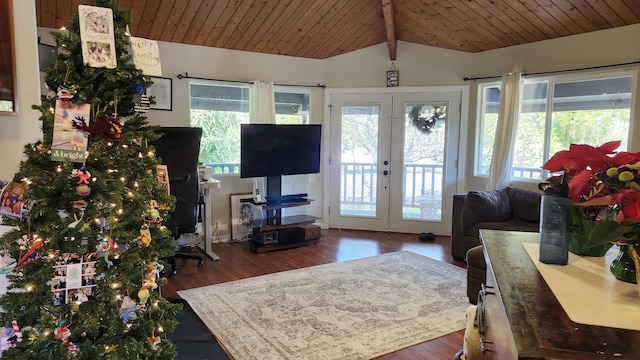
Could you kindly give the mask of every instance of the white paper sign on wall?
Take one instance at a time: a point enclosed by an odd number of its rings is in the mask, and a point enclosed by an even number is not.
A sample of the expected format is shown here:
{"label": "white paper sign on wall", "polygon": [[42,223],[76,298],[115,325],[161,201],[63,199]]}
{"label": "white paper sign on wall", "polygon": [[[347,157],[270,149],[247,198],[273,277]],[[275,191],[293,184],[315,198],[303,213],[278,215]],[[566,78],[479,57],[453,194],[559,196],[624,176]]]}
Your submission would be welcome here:
{"label": "white paper sign on wall", "polygon": [[159,49],[157,41],[135,37],[130,37],[131,48],[134,62],[137,69],[142,70],[145,75],[152,76],[162,76],[161,62]]}

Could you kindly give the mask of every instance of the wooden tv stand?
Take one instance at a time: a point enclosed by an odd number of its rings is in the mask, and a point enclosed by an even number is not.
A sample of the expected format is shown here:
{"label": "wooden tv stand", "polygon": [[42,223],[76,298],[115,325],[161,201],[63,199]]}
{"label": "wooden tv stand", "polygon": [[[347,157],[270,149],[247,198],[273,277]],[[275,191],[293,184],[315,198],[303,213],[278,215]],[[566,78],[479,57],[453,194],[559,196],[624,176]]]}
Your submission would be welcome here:
{"label": "wooden tv stand", "polygon": [[252,236],[250,240],[250,247],[252,252],[260,253],[318,244],[321,234],[319,226],[314,224],[318,217],[307,215],[282,216],[280,211],[284,208],[310,205],[311,200],[304,198],[279,203],[267,204],[257,204],[267,213],[267,217],[253,222]]}
{"label": "wooden tv stand", "polygon": [[[483,359],[638,359],[640,355],[640,331],[575,323],[569,318],[522,245],[525,242],[539,243],[539,234],[513,231],[481,230],[480,236],[484,246],[484,253],[487,266],[486,293],[484,297],[485,333],[482,337],[481,345],[485,350]],[[593,312],[601,310],[594,307]]]}

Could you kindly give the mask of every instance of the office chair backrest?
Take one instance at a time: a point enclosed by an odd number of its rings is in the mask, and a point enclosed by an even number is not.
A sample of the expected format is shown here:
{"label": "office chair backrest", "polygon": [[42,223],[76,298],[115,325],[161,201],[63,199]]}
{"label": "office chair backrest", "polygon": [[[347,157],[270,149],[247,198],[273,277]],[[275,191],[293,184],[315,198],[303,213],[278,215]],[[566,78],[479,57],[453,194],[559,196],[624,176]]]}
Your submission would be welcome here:
{"label": "office chair backrest", "polygon": [[171,230],[174,237],[178,238],[180,234],[189,233],[195,233],[197,229],[200,191],[199,186],[198,161],[202,129],[189,127],[161,127],[159,132],[164,135],[153,143],[156,150],[156,155],[162,159],[162,163],[167,166],[169,178],[170,193],[176,198],[175,209],[165,221],[165,226]]}

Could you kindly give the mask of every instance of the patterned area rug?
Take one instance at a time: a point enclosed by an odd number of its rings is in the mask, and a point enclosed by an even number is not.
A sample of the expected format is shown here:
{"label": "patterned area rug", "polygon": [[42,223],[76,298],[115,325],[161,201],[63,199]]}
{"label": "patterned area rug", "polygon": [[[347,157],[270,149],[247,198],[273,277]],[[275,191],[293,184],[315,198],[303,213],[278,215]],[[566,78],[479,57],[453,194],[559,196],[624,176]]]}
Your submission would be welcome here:
{"label": "patterned area rug", "polygon": [[304,359],[343,360],[369,359],[460,330],[465,327],[465,313],[469,304],[465,294],[466,270],[406,250],[372,257],[304,268],[177,292],[189,304],[219,341],[236,360]]}

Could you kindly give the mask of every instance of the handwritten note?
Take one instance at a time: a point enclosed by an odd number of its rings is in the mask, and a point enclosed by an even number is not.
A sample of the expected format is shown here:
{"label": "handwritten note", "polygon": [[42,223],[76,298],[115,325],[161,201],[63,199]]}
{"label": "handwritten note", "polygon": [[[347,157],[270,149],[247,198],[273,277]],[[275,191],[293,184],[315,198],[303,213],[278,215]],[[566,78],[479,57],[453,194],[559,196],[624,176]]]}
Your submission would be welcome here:
{"label": "handwritten note", "polygon": [[131,50],[135,65],[137,69],[142,70],[144,74],[151,76],[162,76],[162,72],[159,49],[157,41],[135,37],[130,37]]}

